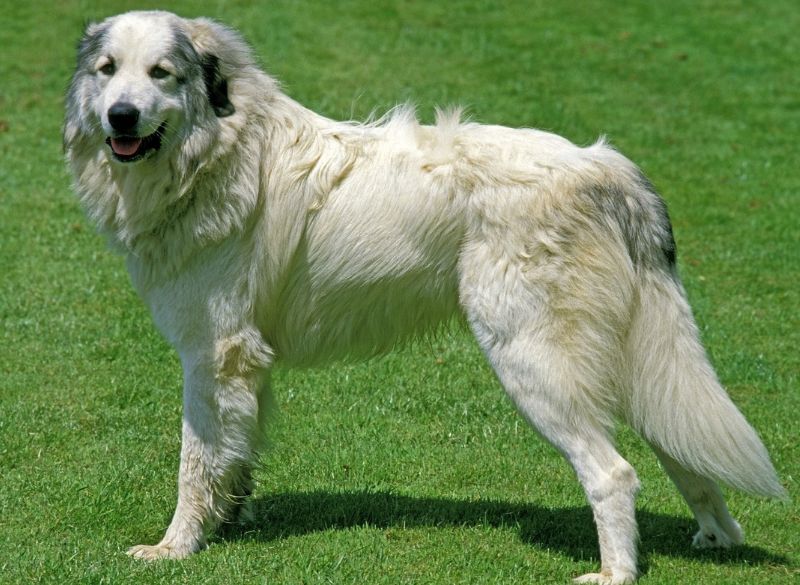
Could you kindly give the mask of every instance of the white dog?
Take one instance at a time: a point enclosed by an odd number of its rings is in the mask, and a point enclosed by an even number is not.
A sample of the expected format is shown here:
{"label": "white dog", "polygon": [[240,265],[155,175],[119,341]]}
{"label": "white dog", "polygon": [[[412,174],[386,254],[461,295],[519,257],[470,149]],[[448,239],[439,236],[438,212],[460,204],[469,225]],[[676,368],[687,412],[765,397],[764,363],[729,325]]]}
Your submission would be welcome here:
{"label": "white dog", "polygon": [[581,149],[559,137],[538,131],[460,123],[458,113],[441,114],[435,126],[421,126],[408,108],[400,108],[376,124],[331,122],[289,99],[255,63],[250,51],[235,32],[207,19],[185,20],[165,12],[134,12],[89,27],[80,45],[77,68],[68,93],[64,140],[77,191],[90,217],[126,257],[132,281],[154,316],[156,324],[179,353],[185,375],[183,431],[177,507],[172,522],[158,545],[132,547],[130,554],[143,559],[182,558],[202,548],[207,534],[223,521],[230,520],[251,489],[250,467],[261,442],[268,370],[276,359],[296,365],[377,354],[455,314],[464,315],[504,388],[526,419],[570,461],[591,505],[599,534],[602,570],[579,578],[579,582],[628,583],[637,578],[634,500],[639,484],[634,469],[616,452],[611,434],[616,419],[626,421],[651,444],[700,523],[695,546],[723,547],[742,542],[742,531],[728,512],[717,481],[754,494],[781,497],[785,494],[761,441],[721,388],[704,351],[675,268],[675,248],[665,205],[633,164],[603,143]]}

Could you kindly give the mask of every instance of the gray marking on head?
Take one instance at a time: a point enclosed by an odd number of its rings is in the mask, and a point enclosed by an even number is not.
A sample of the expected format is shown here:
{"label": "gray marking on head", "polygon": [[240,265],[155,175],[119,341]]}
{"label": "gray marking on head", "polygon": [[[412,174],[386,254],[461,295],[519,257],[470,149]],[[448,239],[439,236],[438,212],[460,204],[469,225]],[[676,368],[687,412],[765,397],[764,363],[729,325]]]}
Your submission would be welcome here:
{"label": "gray marking on head", "polygon": [[89,71],[99,56],[107,39],[110,26],[110,22],[106,21],[99,24],[91,24],[87,26],[82,37],[78,43],[77,64],[78,69]]}
{"label": "gray marking on head", "polygon": [[110,26],[109,20],[99,24],[90,24],[86,27],[83,35],[78,43],[77,50],[76,70],[71,79],[67,92],[65,101],[66,113],[66,121],[64,129],[64,149],[68,138],[68,134],[74,138],[76,132],[85,127],[86,123],[82,115],[82,99],[83,81],[86,76],[93,74],[93,67],[100,55],[106,43]]}
{"label": "gray marking on head", "polygon": [[[229,98],[227,80],[221,73],[218,56],[210,53],[204,52],[199,53],[186,33],[178,27],[173,26],[173,45],[171,56],[180,72],[200,71],[205,85],[205,90],[208,101],[215,113],[219,117],[226,117],[235,113],[235,109]],[[179,82],[186,82],[185,78],[178,77]]]}
{"label": "gray marking on head", "polygon": [[200,74],[202,65],[201,59],[190,39],[184,31],[173,25],[173,42],[170,56],[178,72],[177,79],[179,83],[185,83],[188,78]]}

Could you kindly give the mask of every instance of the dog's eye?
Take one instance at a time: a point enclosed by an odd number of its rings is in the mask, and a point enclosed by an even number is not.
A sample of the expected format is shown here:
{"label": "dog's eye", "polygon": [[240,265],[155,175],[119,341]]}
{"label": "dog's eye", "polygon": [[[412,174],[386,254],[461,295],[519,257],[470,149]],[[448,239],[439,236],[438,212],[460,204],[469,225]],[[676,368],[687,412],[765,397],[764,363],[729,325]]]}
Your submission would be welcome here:
{"label": "dog's eye", "polygon": [[170,75],[169,71],[159,66],[154,66],[150,72],[150,76],[155,79],[164,79]]}
{"label": "dog's eye", "polygon": [[113,62],[109,62],[98,69],[103,74],[108,76],[112,76],[116,72],[116,68]]}

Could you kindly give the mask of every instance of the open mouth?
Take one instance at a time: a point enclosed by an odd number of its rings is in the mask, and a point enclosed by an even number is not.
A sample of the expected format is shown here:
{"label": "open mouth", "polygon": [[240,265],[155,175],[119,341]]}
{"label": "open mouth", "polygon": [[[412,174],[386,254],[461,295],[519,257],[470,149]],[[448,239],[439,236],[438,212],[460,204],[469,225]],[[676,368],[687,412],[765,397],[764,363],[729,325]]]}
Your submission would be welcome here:
{"label": "open mouth", "polygon": [[115,159],[121,162],[133,162],[142,159],[151,152],[155,152],[161,147],[163,135],[166,129],[166,122],[163,122],[155,132],[147,136],[142,137],[130,136],[123,136],[107,137],[106,142],[110,147],[113,155]]}

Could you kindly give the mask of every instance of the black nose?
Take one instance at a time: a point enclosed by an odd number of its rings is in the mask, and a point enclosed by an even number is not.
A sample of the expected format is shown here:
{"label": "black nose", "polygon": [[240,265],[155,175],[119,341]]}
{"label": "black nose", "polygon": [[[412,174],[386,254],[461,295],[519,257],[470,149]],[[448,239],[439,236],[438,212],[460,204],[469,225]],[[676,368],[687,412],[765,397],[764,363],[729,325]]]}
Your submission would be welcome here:
{"label": "black nose", "polygon": [[139,110],[131,104],[126,102],[117,102],[110,107],[108,111],[108,120],[113,129],[119,132],[130,132],[134,130],[138,122],[139,116]]}

